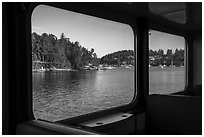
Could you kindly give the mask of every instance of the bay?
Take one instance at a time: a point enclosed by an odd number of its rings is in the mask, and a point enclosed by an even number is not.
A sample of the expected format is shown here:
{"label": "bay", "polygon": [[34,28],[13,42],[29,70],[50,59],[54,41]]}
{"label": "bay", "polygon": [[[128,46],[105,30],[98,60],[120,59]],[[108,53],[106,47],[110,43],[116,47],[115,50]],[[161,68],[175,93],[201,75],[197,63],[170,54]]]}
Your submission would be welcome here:
{"label": "bay", "polygon": [[[81,115],[98,111],[131,103],[136,92],[134,88],[134,69],[119,68],[119,69],[110,70],[102,71],[70,71],[48,72],[41,72],[33,73],[33,112],[36,119],[42,119],[54,122],[55,121],[61,120]],[[185,85],[185,72],[183,67],[167,67],[162,69],[158,67],[151,67],[149,73],[149,80],[150,78],[149,86],[150,94],[168,94],[179,91],[183,90]]]}

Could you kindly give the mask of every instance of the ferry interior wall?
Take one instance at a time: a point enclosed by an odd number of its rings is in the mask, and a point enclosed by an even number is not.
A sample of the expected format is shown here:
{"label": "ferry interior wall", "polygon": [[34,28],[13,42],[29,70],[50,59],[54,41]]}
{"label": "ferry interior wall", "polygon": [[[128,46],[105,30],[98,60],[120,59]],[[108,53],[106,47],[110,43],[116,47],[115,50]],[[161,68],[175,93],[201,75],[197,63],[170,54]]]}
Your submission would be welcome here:
{"label": "ferry interior wall", "polygon": [[[2,135],[56,135],[60,134],[81,135],[117,135],[115,134],[124,135],[202,135],[202,2],[180,2],[176,3],[166,2],[165,3],[159,2],[154,3],[144,2],[118,2],[110,3],[102,2],[76,3],[72,2],[64,3],[39,3],[3,2],[2,5],[2,95]],[[134,99],[130,104],[123,106],[101,111],[66,119],[60,121],[52,122],[35,118],[33,114],[32,93],[32,57],[31,52],[32,48],[31,43],[31,17],[33,10],[39,5],[45,5],[84,14],[130,25],[134,33],[135,66],[134,73],[134,89],[136,92]],[[149,30],[155,30],[181,36],[185,38],[185,86],[184,90],[171,94],[149,94]]]}

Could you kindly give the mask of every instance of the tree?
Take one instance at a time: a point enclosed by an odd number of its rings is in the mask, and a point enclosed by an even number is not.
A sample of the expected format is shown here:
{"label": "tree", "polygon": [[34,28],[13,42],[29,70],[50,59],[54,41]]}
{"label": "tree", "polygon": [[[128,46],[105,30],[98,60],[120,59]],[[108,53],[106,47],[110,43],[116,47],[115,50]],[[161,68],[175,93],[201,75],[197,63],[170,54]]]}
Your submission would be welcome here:
{"label": "tree", "polygon": [[60,38],[61,40],[65,38],[65,36],[63,32],[60,36]]}
{"label": "tree", "polygon": [[179,66],[184,65],[184,50],[180,49],[181,50],[176,49],[174,54],[173,57],[174,65]]}
{"label": "tree", "polygon": [[165,62],[167,63],[164,63],[168,66],[172,65],[173,61],[173,54],[172,49],[167,49],[166,57],[165,58]]}
{"label": "tree", "polygon": [[129,64],[133,65],[134,63],[134,51],[132,50],[121,50],[123,51],[119,51],[109,54],[106,55],[101,58],[101,64],[115,65],[119,65],[118,66],[122,64]]}
{"label": "tree", "polygon": [[94,53],[94,49],[92,49],[89,52],[86,48],[82,47],[78,41],[71,43],[68,38],[65,37],[64,33],[61,34],[60,39],[57,39],[56,35],[43,33],[41,36],[36,33],[32,33],[32,55],[33,59],[31,60],[39,60],[43,62],[49,62],[51,65],[48,67],[65,68],[71,68],[80,70],[81,69],[87,64],[91,62],[93,63],[98,62],[98,59],[96,53]]}

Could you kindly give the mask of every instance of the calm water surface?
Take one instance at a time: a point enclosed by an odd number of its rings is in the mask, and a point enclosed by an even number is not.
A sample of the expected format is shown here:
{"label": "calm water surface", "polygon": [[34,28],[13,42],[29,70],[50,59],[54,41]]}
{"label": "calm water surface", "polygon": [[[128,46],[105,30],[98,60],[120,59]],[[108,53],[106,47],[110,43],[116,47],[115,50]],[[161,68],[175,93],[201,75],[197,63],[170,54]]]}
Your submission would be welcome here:
{"label": "calm water surface", "polygon": [[110,108],[127,104],[131,102],[134,96],[134,69],[121,69],[119,70],[95,71],[71,72],[53,72],[37,73],[33,73],[33,109],[35,118],[48,120],[51,121],[55,121],[76,116]]}
{"label": "calm water surface", "polygon": [[[33,73],[33,110],[35,118],[40,119],[51,121],[56,121],[76,116],[110,108],[123,105],[128,104],[133,100],[134,94],[134,69],[115,69],[117,70],[97,71],[69,72],[55,72]],[[166,94],[185,89],[184,88],[184,68],[167,68],[161,69],[157,67],[150,67],[150,93],[162,93]]]}
{"label": "calm water surface", "polygon": [[155,67],[151,67],[149,73],[149,90],[150,94],[154,93],[159,94],[166,94],[173,93],[184,90],[185,84],[185,68],[183,67],[166,67],[162,69],[162,68]]}

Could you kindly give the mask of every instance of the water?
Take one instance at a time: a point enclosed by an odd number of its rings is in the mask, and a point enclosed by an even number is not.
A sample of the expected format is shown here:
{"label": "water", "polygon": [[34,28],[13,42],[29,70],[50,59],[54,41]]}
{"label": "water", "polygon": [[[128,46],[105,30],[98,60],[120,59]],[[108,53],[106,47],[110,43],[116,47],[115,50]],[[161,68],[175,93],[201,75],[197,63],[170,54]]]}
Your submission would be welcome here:
{"label": "water", "polygon": [[156,67],[151,67],[149,70],[149,91],[151,95],[152,93],[159,94],[168,94],[178,92],[184,90],[185,84],[185,68],[183,67],[166,67],[162,68]]}
{"label": "water", "polygon": [[110,108],[127,104],[131,102],[134,96],[134,69],[116,69],[118,70],[94,71],[72,72],[53,72],[37,73],[33,73],[33,110],[35,118],[48,120],[51,121],[55,121],[76,116]]}
{"label": "water", "polygon": [[[97,111],[122,105],[129,104],[132,100],[135,94],[134,89],[134,69],[115,69],[117,70],[97,71],[69,72],[53,72],[37,73],[33,73],[33,110],[35,118],[40,119],[51,121],[56,121]],[[167,68],[161,69],[157,67],[150,67],[150,93],[161,93],[168,94],[177,91],[184,89],[184,68]]]}

